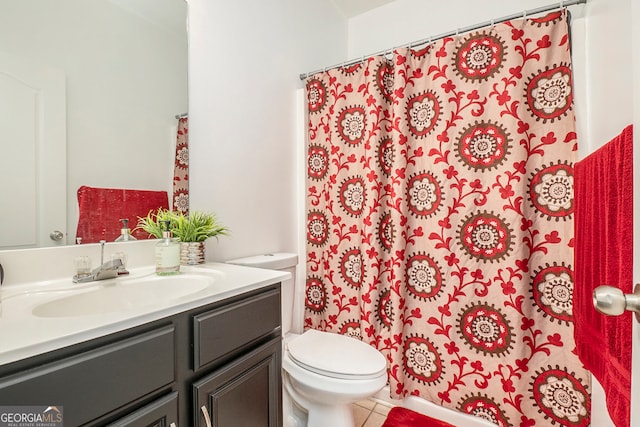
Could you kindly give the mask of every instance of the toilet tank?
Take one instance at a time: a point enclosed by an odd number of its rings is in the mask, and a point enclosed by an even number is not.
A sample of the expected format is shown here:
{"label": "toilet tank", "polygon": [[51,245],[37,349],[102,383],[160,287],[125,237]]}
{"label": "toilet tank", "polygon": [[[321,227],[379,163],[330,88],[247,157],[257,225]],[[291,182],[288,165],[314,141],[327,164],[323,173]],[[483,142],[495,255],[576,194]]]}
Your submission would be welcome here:
{"label": "toilet tank", "polygon": [[283,336],[291,330],[293,321],[296,269],[298,262],[298,258],[297,254],[289,253],[272,253],[236,259],[228,260],[227,263],[232,264],[250,267],[283,271],[291,273],[292,279],[282,281],[281,286],[281,301],[282,333]]}

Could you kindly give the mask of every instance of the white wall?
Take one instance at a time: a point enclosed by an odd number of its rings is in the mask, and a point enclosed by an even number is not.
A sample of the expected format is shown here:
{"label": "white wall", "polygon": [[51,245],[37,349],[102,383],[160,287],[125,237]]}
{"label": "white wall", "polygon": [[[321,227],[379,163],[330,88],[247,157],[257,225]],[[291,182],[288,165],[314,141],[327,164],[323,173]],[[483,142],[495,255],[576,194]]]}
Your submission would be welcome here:
{"label": "white wall", "polygon": [[328,0],[275,0],[265,1],[237,0],[231,1],[189,0],[190,162],[190,208],[215,211],[223,223],[231,228],[233,236],[209,240],[207,244],[207,260],[223,260],[268,252],[297,250],[296,195],[296,89],[303,86],[297,75],[346,58],[347,23]]}
{"label": "white wall", "polygon": [[633,54],[638,48],[632,49],[631,39],[632,35],[632,4],[637,2],[632,0],[589,0],[586,11],[586,64],[587,88],[586,93],[588,109],[587,140],[588,148],[586,152],[592,152],[621,132],[623,128],[632,123],[634,103],[633,90]]}
{"label": "white wall", "polygon": [[[116,6],[110,0],[67,0],[61,1],[21,0],[7,3],[0,7],[0,50],[26,58],[63,71],[66,76],[67,98],[67,230],[73,243],[77,224],[77,188],[82,185],[105,187],[170,190],[172,186],[176,115],[187,111],[187,57],[185,32],[179,33],[143,19]],[[185,13],[186,7],[182,0],[174,0]],[[118,217],[113,226],[119,228]]]}
{"label": "white wall", "polygon": [[421,0],[395,0],[395,1],[355,17],[349,20],[349,35],[348,52],[349,58],[356,58],[396,46],[405,45],[411,42],[480,23],[485,21],[555,3],[555,0],[523,0],[519,1],[489,0],[478,1],[470,0],[427,1]]}

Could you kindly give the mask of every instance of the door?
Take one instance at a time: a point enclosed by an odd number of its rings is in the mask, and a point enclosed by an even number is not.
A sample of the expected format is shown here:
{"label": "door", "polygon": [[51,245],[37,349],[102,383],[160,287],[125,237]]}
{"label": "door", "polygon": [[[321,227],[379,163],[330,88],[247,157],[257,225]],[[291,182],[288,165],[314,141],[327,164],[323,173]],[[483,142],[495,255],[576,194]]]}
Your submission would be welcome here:
{"label": "door", "polygon": [[65,74],[61,71],[28,61],[15,55],[0,52],[0,192],[2,211],[0,219],[0,249],[52,246],[66,243],[66,112]]}

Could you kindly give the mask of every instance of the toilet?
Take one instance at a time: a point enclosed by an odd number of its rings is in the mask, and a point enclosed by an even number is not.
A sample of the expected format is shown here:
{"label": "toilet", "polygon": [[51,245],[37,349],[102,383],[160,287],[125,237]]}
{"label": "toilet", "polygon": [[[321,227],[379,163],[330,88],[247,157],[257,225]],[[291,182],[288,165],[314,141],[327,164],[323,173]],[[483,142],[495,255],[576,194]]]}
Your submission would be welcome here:
{"label": "toilet", "polygon": [[373,347],[356,339],[343,335],[310,329],[301,334],[302,318],[296,319],[293,314],[302,317],[301,301],[296,301],[295,272],[298,255],[286,253],[276,253],[226,261],[232,264],[292,272],[293,279],[282,282],[282,316],[283,354],[282,358],[284,427],[355,427],[350,404],[371,397],[387,384],[387,367],[385,357]]}

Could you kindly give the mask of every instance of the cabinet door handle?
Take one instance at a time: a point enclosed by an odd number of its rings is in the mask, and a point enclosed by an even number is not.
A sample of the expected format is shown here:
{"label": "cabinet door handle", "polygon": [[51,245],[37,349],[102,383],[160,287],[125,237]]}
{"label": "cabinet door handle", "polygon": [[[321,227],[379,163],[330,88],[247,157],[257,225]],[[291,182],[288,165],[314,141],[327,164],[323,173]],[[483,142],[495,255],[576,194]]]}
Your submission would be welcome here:
{"label": "cabinet door handle", "polygon": [[207,427],[212,427],[209,414],[208,415],[208,411],[205,405],[204,405],[200,408],[205,420],[206,424]]}

